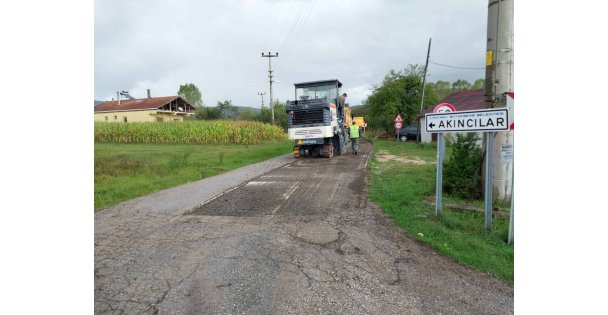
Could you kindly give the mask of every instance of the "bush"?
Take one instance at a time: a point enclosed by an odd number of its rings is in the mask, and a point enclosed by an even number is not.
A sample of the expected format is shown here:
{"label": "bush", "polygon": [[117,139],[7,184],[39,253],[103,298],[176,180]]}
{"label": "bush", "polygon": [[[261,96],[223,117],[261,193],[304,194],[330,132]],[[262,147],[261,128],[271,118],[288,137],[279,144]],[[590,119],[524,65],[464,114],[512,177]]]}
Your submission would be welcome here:
{"label": "bush", "polygon": [[481,199],[483,194],[482,188],[481,175],[483,157],[481,149],[477,144],[479,138],[476,133],[468,133],[465,135],[457,134],[455,143],[452,146],[452,154],[450,160],[445,163],[444,170],[444,191],[448,194],[464,199]]}
{"label": "bush", "polygon": [[222,118],[222,111],[217,107],[200,107],[196,110],[195,117],[196,119],[205,120],[218,120]]}

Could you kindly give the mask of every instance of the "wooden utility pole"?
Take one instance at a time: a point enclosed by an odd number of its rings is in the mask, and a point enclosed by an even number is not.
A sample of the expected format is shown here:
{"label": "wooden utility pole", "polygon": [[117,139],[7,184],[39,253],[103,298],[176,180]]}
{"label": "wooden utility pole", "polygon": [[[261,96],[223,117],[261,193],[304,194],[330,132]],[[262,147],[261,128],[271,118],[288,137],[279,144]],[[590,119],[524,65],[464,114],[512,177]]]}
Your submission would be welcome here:
{"label": "wooden utility pole", "polygon": [[274,123],[274,115],[273,98],[273,93],[272,86],[273,80],[271,65],[271,58],[274,57],[278,57],[278,52],[274,55],[272,55],[269,51],[268,55],[263,54],[262,52],[262,57],[267,57],[269,61],[269,91],[270,97],[269,104],[271,108],[272,122],[273,125]]}
{"label": "wooden utility pole", "polygon": [[[427,56],[423,74],[422,90],[422,94],[420,110],[419,114],[421,115],[423,110],[424,99],[425,95],[425,88],[426,76],[428,65],[430,53],[431,43],[432,38],[429,38],[429,43],[427,52]],[[417,137],[417,141],[419,144],[421,137],[421,126],[419,122],[418,127]]]}

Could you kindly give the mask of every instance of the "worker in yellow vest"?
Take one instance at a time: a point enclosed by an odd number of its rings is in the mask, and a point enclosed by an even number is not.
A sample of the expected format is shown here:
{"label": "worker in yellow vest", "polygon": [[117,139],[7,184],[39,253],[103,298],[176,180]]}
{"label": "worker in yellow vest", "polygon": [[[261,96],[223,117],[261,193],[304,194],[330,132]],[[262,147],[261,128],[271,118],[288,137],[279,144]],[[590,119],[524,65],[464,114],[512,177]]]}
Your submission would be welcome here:
{"label": "worker in yellow vest", "polygon": [[359,126],[358,126],[354,124],[350,126],[350,135],[352,146],[352,150],[354,155],[355,154],[356,155],[358,151],[358,145],[360,133]]}

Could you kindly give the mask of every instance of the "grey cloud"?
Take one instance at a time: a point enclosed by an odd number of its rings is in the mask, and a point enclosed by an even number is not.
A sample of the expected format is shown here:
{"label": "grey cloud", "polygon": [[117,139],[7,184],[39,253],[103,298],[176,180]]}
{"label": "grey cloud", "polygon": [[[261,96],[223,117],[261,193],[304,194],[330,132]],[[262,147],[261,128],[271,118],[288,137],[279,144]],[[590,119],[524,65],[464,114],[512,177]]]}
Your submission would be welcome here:
{"label": "grey cloud", "polygon": [[[202,90],[204,101],[208,106],[225,99],[231,99],[235,105],[260,106],[259,92],[266,92],[265,104],[268,104],[268,59],[260,57],[262,52],[279,52],[279,57],[272,60],[275,79],[279,81],[273,86],[276,99],[285,100],[293,96],[293,83],[302,81],[337,78],[344,82],[352,106],[360,103],[367,96],[365,88],[379,83],[390,69],[400,69],[411,63],[424,64],[429,36],[433,38],[431,60],[459,66],[483,65],[484,58],[487,9],[487,1],[329,1],[315,0],[275,1],[250,0],[236,1],[105,1],[95,1],[95,97],[104,99],[112,96],[119,89],[133,89],[134,95],[145,95],[146,85],[154,89],[153,95],[174,95],[180,84],[193,82]],[[430,65],[431,81],[483,76],[483,71],[457,70]]]}

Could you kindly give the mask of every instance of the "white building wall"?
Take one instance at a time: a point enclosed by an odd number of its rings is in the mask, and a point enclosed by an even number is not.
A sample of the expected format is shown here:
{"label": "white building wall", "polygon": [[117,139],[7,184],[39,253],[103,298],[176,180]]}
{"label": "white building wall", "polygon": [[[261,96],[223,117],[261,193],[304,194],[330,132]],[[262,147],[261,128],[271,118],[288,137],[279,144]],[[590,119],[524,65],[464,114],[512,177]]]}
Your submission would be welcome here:
{"label": "white building wall", "polygon": [[432,142],[432,135],[431,133],[427,133],[426,130],[425,125],[426,127],[426,122],[425,117],[421,117],[420,119],[421,141],[423,143],[428,143]]}

